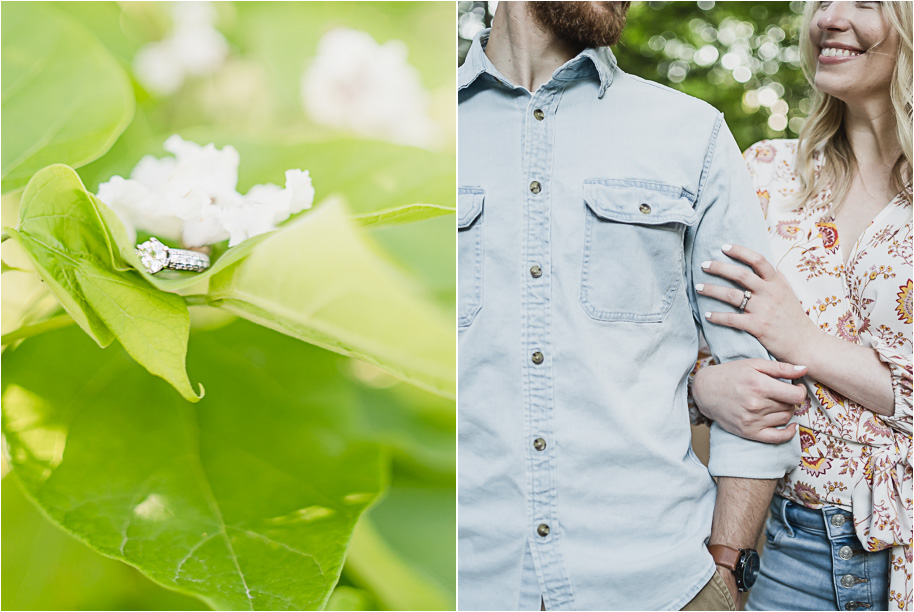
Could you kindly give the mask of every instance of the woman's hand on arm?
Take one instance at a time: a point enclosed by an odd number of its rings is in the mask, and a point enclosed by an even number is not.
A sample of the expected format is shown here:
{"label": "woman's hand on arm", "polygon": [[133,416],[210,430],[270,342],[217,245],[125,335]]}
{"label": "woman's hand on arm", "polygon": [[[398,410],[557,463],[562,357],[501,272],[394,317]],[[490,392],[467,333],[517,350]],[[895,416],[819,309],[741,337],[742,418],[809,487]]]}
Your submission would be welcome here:
{"label": "woman's hand on arm", "polygon": [[806,395],[805,388],[780,381],[776,378],[796,379],[806,374],[806,368],[760,359],[744,359],[703,367],[695,375],[692,389],[693,399],[703,415],[718,422],[724,430],[742,437],[765,443],[780,443],[790,441],[796,430],[796,424],[783,428],[794,414],[794,406],[803,402]]}
{"label": "woman's hand on arm", "polygon": [[[748,265],[752,268],[719,261],[707,262],[703,267],[706,272],[733,281],[752,292],[743,313],[721,312],[706,312],[706,319],[712,323],[741,329],[752,334],[779,360],[806,365],[810,377],[867,408],[882,415],[893,415],[894,399],[890,370],[877,356],[876,351],[824,333],[808,316],[783,275],[761,255],[745,247],[725,245],[722,249],[726,255]],[[695,286],[698,293],[738,307],[743,300],[744,292],[728,287],[706,284]]]}

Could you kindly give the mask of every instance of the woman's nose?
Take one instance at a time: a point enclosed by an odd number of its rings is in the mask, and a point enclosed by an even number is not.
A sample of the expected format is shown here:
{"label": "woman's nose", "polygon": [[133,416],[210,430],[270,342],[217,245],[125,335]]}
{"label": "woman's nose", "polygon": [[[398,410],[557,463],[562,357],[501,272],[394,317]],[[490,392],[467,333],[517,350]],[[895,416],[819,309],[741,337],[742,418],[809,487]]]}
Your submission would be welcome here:
{"label": "woman's nose", "polygon": [[843,31],[848,29],[850,25],[849,18],[849,14],[852,9],[853,2],[830,2],[827,6],[821,9],[817,18],[817,26],[820,30],[827,31]]}

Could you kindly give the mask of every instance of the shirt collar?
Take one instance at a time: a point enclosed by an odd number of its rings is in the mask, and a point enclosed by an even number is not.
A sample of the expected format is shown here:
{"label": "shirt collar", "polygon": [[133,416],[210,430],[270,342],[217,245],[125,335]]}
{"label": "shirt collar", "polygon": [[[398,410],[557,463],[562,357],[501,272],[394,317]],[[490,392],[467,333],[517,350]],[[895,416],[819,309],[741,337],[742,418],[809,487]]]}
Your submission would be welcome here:
{"label": "shirt collar", "polygon": [[[592,70],[595,69],[600,81],[598,98],[602,98],[612,81],[617,62],[609,47],[600,47],[586,49],[560,67],[553,73],[552,78],[559,80],[572,80],[593,75]],[[491,29],[481,31],[475,36],[465,60],[458,73],[458,90],[466,88],[484,73],[511,87],[506,78],[502,76],[484,53]]]}

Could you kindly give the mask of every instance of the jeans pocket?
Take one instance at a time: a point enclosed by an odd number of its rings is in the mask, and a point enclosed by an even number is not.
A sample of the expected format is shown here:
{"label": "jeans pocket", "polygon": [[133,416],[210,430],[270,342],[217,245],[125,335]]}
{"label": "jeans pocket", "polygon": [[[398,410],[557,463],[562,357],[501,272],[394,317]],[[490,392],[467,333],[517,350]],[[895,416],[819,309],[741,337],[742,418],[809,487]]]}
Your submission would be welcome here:
{"label": "jeans pocket", "polygon": [[782,540],[786,537],[793,537],[792,531],[783,521],[779,516],[772,514],[766,522],[765,530],[766,538],[766,547],[775,548],[779,547]]}
{"label": "jeans pocket", "polygon": [[584,182],[585,222],[580,302],[587,314],[596,320],[647,323],[660,323],[671,307],[683,279],[683,244],[685,228],[696,223],[699,217],[692,207],[692,195],[680,188],[650,181],[592,179]]}
{"label": "jeans pocket", "polygon": [[471,187],[459,187],[458,195],[458,327],[469,327],[482,307],[483,275],[483,222],[482,215],[485,193],[481,188]]}

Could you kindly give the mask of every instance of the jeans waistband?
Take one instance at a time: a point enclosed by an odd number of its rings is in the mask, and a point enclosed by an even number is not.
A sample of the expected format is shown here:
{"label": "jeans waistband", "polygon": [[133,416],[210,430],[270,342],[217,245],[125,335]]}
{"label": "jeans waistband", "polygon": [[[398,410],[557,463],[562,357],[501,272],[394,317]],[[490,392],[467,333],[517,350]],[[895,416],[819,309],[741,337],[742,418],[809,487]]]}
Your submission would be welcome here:
{"label": "jeans waistband", "polygon": [[827,506],[817,509],[812,509],[778,495],[774,495],[770,508],[772,514],[787,525],[810,531],[829,533],[833,536],[849,535],[854,533],[854,521],[851,512],[835,506]]}

